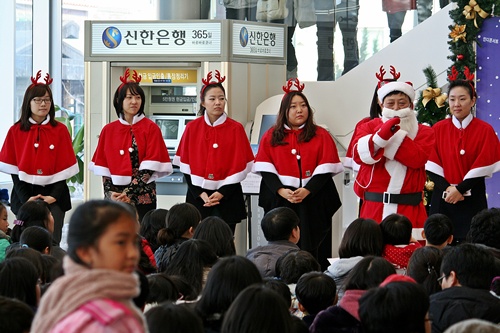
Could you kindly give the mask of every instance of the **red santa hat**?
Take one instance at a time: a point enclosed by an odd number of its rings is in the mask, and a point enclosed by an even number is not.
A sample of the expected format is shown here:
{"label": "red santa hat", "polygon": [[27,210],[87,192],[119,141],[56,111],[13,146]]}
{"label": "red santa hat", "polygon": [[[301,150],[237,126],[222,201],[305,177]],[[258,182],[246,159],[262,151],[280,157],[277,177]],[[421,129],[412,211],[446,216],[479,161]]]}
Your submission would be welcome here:
{"label": "red santa hat", "polygon": [[396,72],[395,67],[391,65],[390,68],[390,72],[393,77],[393,81],[389,81],[383,78],[386,72],[382,65],[380,68],[379,73],[376,73],[376,76],[379,80],[377,94],[380,101],[383,102],[384,98],[390,93],[396,91],[401,92],[409,96],[410,100],[413,102],[415,98],[415,91],[411,82],[400,82],[396,81],[400,76],[400,72]]}
{"label": "red santa hat", "polygon": [[390,274],[380,285],[380,287],[383,287],[390,283],[395,282],[407,282],[416,283],[416,281],[412,278],[411,277],[397,274]]}

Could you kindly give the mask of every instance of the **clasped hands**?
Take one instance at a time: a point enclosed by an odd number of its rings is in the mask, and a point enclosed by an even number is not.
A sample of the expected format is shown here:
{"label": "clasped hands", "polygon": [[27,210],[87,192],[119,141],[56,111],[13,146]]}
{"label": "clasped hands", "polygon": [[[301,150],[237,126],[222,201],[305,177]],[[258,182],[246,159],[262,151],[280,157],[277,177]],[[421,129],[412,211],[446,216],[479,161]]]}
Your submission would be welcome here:
{"label": "clasped hands", "polygon": [[111,191],[111,197],[110,195],[111,200],[116,201],[127,203],[129,203],[131,202],[129,197],[127,195],[127,191],[121,192],[115,192]]}
{"label": "clasped hands", "polygon": [[373,142],[380,147],[385,147],[388,143],[388,142],[400,128],[399,123],[400,125],[400,118],[394,117],[384,122],[380,127],[373,137]]}
{"label": "clasped hands", "polygon": [[211,207],[220,204],[220,200],[224,197],[223,196],[220,192],[215,191],[212,195],[208,196],[209,195],[205,192],[204,192],[200,194],[200,198],[204,201],[204,207]]}
{"label": "clasped hands", "polygon": [[28,200],[29,201],[41,200],[45,202],[50,205],[51,204],[57,201],[56,200],[53,196],[44,196],[40,194],[38,194],[38,195],[30,197]]}
{"label": "clasped hands", "polygon": [[290,189],[285,188],[281,188],[278,190],[278,194],[287,200],[292,203],[301,203],[310,193],[310,191],[305,188],[300,187],[302,188],[299,188],[294,191]]}
{"label": "clasped hands", "polygon": [[446,196],[444,198],[445,202],[452,204],[456,204],[458,201],[462,201],[464,200],[464,196],[457,190],[455,186],[448,186],[448,188],[444,191],[446,192]]}

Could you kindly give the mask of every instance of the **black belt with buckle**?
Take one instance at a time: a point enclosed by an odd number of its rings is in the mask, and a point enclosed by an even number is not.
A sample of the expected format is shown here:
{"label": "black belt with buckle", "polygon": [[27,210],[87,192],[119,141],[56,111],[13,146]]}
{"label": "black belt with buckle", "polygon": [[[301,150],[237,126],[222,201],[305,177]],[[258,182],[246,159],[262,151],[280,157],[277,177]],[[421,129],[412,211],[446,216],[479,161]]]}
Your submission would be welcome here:
{"label": "black belt with buckle", "polygon": [[403,194],[393,194],[386,192],[381,193],[371,192],[365,192],[364,196],[364,200],[377,202],[381,202],[385,204],[391,203],[396,204],[410,205],[415,206],[420,204],[422,200],[422,192]]}

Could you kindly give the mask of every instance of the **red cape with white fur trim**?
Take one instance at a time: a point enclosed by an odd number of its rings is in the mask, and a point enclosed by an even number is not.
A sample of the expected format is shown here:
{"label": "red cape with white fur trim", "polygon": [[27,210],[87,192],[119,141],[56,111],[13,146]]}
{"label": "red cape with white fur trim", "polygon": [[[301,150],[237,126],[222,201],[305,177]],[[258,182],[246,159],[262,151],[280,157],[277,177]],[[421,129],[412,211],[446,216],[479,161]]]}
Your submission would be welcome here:
{"label": "red cape with white fur trim", "polygon": [[[445,178],[451,184],[460,184],[464,179],[479,177],[491,177],[492,174],[500,170],[500,144],[497,136],[491,126],[485,122],[476,118],[472,118],[470,122],[464,129],[460,129],[455,126],[451,118],[440,121],[433,126],[436,137],[436,143],[426,165],[426,169]],[[459,153],[463,150],[463,156]]]}
{"label": "red cape with white fur trim", "polygon": [[[305,186],[314,175],[332,173],[330,174],[335,175],[343,171],[343,167],[340,161],[335,144],[331,136],[324,128],[317,126],[316,135],[308,142],[298,142],[297,137],[302,130],[287,130],[284,140],[289,144],[284,145],[272,146],[271,143],[273,128],[269,129],[264,135],[261,140],[258,153],[256,157],[254,169],[255,172],[268,172],[276,174],[283,185],[297,188]],[[300,156],[302,174],[300,173],[297,161],[297,156]]]}
{"label": "red cape with white fur trim", "polygon": [[132,175],[132,167],[131,163],[130,152],[132,141],[132,132],[136,140],[140,166],[139,170],[150,170],[155,171],[149,181],[151,182],[161,177],[171,174],[173,170],[165,143],[159,127],[153,122],[143,116],[137,117],[137,121],[131,125],[120,119],[112,122],[106,125],[101,132],[98,144],[89,169],[97,175],[111,177],[114,185],[126,185],[130,184]]}
{"label": "red cape with white fur trim", "polygon": [[225,185],[241,183],[251,170],[254,158],[249,141],[241,124],[227,117],[219,118],[215,126],[208,125],[203,115],[193,121],[189,122],[185,130],[174,159],[174,164],[179,166],[181,172],[191,175],[193,185],[210,190],[216,190]]}
{"label": "red cape with white fur trim", "polygon": [[58,122],[56,126],[51,126],[47,119],[43,124],[32,124],[29,131],[22,131],[19,123],[14,124],[9,130],[2,149],[0,153],[0,171],[5,173],[18,175],[20,180],[31,184],[44,186],[68,179],[78,173],[79,169],[73,149],[71,139],[66,126]]}

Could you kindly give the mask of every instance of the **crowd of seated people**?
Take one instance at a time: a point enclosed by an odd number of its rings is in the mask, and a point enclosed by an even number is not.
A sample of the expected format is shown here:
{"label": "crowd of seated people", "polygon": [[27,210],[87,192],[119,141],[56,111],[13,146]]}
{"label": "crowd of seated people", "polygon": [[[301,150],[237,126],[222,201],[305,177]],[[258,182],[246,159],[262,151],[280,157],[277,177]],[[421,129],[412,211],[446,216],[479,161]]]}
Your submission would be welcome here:
{"label": "crowd of seated people", "polygon": [[[139,269],[143,238],[155,242],[150,233],[141,235],[141,230],[150,230],[141,226],[131,205],[94,199],[79,206],[71,218],[68,228],[68,246],[61,260],[53,255],[50,229],[41,217],[39,224],[26,226],[15,224],[16,231],[23,227],[15,242],[10,240],[0,265],[0,326],[3,332],[131,332],[377,332],[419,333],[498,331],[500,320],[500,268],[498,238],[500,231],[500,210],[495,208],[482,211],[473,220],[467,242],[451,246],[453,230],[449,220],[441,215],[428,217],[423,233],[425,246],[418,245],[401,255],[395,254],[394,249],[405,249],[411,242],[404,216],[389,216],[381,225],[369,219],[357,219],[350,224],[343,236],[338,252],[340,256],[324,273],[314,256],[296,246],[301,234],[298,218],[292,210],[285,208],[272,209],[262,220],[262,229],[270,244],[249,249],[246,256],[236,255],[234,241],[226,224],[217,218],[200,219],[188,205],[179,205],[161,213],[164,228],[182,226],[176,234],[179,241],[167,242],[175,248],[162,270],[145,273]],[[386,256],[389,244],[392,256]],[[147,217],[143,222],[152,223]]]}

